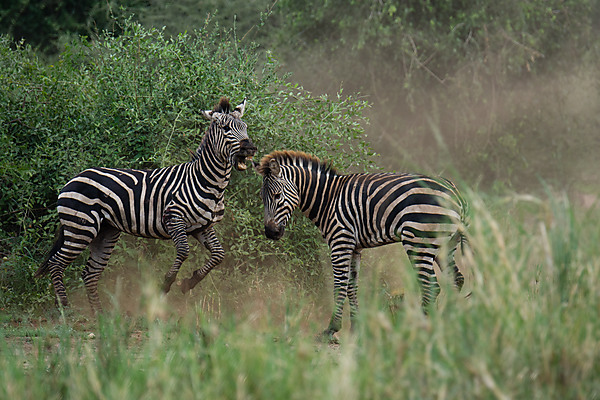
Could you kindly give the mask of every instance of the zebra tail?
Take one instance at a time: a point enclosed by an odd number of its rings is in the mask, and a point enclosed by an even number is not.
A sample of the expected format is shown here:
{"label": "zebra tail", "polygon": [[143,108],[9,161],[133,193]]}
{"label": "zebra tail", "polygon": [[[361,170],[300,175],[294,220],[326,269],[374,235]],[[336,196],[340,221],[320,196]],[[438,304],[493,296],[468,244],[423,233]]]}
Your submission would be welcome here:
{"label": "zebra tail", "polygon": [[460,224],[459,228],[457,232],[458,236],[458,243],[460,247],[463,254],[465,250],[465,246],[468,246],[468,238],[466,234],[466,231],[470,223],[470,207],[468,202],[459,194],[460,208]]}
{"label": "zebra tail", "polygon": [[468,245],[468,239],[462,226],[461,226],[451,237],[449,241],[449,246],[451,247],[455,246],[460,247],[461,250],[464,254],[465,246],[466,245]]}
{"label": "zebra tail", "polygon": [[64,227],[62,224],[59,229],[57,238],[52,248],[49,252],[44,262],[38,269],[34,274],[34,278],[38,278],[44,276],[50,272],[50,267],[49,262],[52,257],[60,250],[64,243]]}
{"label": "zebra tail", "polygon": [[468,238],[465,233],[464,231],[459,231],[458,234],[459,236],[458,243],[463,254],[465,253],[465,247],[468,247],[469,243]]}

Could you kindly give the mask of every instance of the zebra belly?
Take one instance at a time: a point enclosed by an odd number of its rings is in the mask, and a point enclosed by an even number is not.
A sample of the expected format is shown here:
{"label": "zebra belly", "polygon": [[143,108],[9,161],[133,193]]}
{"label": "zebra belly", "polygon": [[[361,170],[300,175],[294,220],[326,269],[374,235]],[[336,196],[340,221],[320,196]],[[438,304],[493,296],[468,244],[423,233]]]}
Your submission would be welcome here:
{"label": "zebra belly", "polygon": [[388,210],[384,213],[382,218],[373,218],[377,214],[371,213],[356,220],[361,221],[372,221],[366,224],[360,224],[353,229],[356,233],[357,242],[363,248],[377,247],[397,242],[414,245],[418,247],[427,247],[436,248],[443,245],[457,232],[459,224],[459,214],[454,210],[442,207],[429,205],[413,205],[395,212]]}
{"label": "zebra belly", "polygon": [[187,234],[207,229],[223,218],[224,207],[222,196],[215,196],[213,192],[208,195],[204,191],[196,189],[179,192],[180,198],[174,199],[174,193],[178,193],[175,189],[179,188],[177,178],[169,186],[164,181],[173,176],[179,169],[169,168],[153,171],[105,169],[104,168],[85,170],[66,184],[58,197],[58,211],[63,225],[72,227],[71,231],[80,230],[87,231],[86,235],[93,239],[104,222],[123,232],[140,237],[170,239],[166,226],[165,215],[169,210],[173,211],[170,217],[181,218],[184,222]]}

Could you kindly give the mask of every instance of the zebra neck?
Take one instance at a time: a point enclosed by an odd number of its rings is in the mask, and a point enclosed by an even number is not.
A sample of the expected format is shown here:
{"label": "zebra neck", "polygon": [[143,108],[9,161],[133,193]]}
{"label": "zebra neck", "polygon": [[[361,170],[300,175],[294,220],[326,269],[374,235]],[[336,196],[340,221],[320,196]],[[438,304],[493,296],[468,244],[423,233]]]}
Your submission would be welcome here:
{"label": "zebra neck", "polygon": [[297,183],[299,190],[299,207],[304,214],[320,228],[321,228],[324,222],[327,218],[328,211],[332,205],[335,192],[339,185],[340,176],[328,170],[317,169],[315,170],[305,170],[302,178]]}
{"label": "zebra neck", "polygon": [[223,191],[228,184],[231,174],[232,166],[229,160],[223,158],[222,155],[217,152],[212,144],[210,140],[205,140],[201,144],[196,153],[192,163],[197,171],[196,178],[203,187],[217,187]]}

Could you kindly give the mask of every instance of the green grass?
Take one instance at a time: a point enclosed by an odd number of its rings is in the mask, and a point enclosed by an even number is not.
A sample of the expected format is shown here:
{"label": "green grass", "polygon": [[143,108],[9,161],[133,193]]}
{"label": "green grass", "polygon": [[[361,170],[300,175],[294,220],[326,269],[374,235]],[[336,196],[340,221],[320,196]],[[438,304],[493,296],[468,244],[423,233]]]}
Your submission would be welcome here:
{"label": "green grass", "polygon": [[[468,276],[464,293],[453,292],[448,279],[442,279],[442,294],[437,309],[427,318],[419,311],[419,296],[410,267],[388,265],[402,250],[397,246],[365,253],[360,288],[361,305],[359,330],[351,335],[346,321],[340,334],[341,346],[332,346],[315,342],[315,335],[326,326],[331,298],[292,287],[278,286],[255,277],[246,277],[247,290],[235,294],[243,300],[217,307],[198,291],[184,308],[173,311],[169,298],[151,294],[152,290],[141,290],[145,298],[137,315],[113,311],[96,321],[86,321],[74,311],[55,318],[2,318],[0,334],[0,398],[97,399],[127,398],[162,399],[214,398],[259,399],[600,399],[600,262],[597,256],[599,210],[576,210],[564,196],[548,194],[548,198],[473,199],[469,249],[460,260]],[[398,305],[394,284],[388,278],[396,273],[404,282],[404,300]],[[228,296],[223,292],[213,292],[213,297]]]}

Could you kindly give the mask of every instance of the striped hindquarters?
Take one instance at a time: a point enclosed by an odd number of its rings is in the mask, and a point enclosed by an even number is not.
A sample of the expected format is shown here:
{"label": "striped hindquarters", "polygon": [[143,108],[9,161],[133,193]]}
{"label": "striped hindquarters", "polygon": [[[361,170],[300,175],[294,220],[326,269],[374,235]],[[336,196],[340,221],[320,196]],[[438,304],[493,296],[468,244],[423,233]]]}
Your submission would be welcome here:
{"label": "striped hindquarters", "polygon": [[345,186],[353,189],[345,192],[347,197],[344,203],[350,209],[347,213],[349,219],[354,215],[355,234],[361,247],[372,247],[399,241],[417,248],[438,247],[440,243],[458,232],[464,218],[465,211],[465,203],[453,184],[443,178],[432,178],[421,175],[403,174],[365,174],[363,175],[352,175]]}

